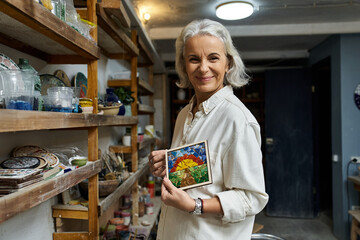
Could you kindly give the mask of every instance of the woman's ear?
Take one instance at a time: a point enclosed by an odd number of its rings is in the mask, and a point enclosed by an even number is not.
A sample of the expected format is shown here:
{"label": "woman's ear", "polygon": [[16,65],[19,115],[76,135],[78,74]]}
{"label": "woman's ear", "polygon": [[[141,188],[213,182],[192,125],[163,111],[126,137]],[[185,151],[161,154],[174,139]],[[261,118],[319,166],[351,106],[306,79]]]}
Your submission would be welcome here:
{"label": "woman's ear", "polygon": [[233,63],[232,57],[228,55],[227,58],[226,72],[225,70],[226,73],[232,66],[232,61]]}

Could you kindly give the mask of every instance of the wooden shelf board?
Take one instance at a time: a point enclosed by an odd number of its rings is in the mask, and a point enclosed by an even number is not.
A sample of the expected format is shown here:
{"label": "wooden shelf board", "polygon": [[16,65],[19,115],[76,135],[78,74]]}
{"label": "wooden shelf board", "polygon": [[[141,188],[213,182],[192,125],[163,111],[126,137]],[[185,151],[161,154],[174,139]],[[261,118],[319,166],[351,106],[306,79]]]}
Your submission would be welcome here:
{"label": "wooden shelf board", "polygon": [[139,65],[141,65],[141,67],[148,67],[154,65],[154,61],[152,56],[146,47],[144,43],[140,37],[138,40],[139,45],[140,55],[143,57],[144,61],[139,62]]}
{"label": "wooden shelf board", "polygon": [[84,128],[102,126],[121,126],[136,125],[138,122],[138,118],[133,116],[113,116],[90,114],[68,113],[45,112],[13,110],[1,109],[0,111],[1,117],[0,132],[6,132],[23,131],[36,130],[59,129]]}
{"label": "wooden shelf board", "polygon": [[[136,46],[126,34],[122,29],[120,29],[110,16],[106,14],[105,10],[101,4],[97,3],[96,8],[98,19],[98,25],[106,34],[101,35],[101,38],[99,38],[99,46],[107,52],[110,53],[123,53],[123,49],[125,52],[124,57],[126,57],[125,55],[135,56],[139,56],[139,50]],[[118,44],[116,49],[112,48],[106,44],[106,38],[110,38]]]}
{"label": "wooden shelf board", "polygon": [[62,218],[75,219],[88,220],[88,208],[80,205],[55,205],[52,207],[53,213],[52,217],[53,216],[55,218]]}
{"label": "wooden shelf board", "polygon": [[127,79],[114,79],[112,80],[108,80],[107,84],[109,88],[110,87],[130,87],[131,85],[131,80]]}
{"label": "wooden shelf board", "polygon": [[132,148],[129,146],[115,145],[111,145],[113,146],[109,146],[109,150],[112,152],[117,153],[132,153]]}
{"label": "wooden shelf board", "polygon": [[138,85],[139,89],[138,89],[140,94],[143,95],[153,95],[154,93],[154,88],[147,82],[140,78],[138,78]]}
{"label": "wooden shelf board", "polygon": [[[90,239],[90,237],[91,233],[87,232],[56,232],[54,233],[53,234],[53,240],[75,240],[73,239],[80,240],[86,240]],[[92,237],[91,239],[93,239]]]}
{"label": "wooden shelf board", "polygon": [[[112,152],[117,153],[132,153],[132,148],[129,146],[115,145],[111,145],[113,146],[109,146],[109,150]],[[155,138],[144,138],[142,142],[138,143],[138,149],[140,150],[149,146],[153,144],[155,144]]]}
{"label": "wooden shelf board", "polygon": [[138,114],[153,114],[155,112],[155,108],[154,107],[142,104],[138,104]]}
{"label": "wooden shelf board", "polygon": [[[136,78],[138,79],[138,91],[140,94],[141,95],[153,95],[154,93],[154,89],[149,83],[145,81],[140,78]],[[131,87],[131,80],[129,79],[113,79],[108,81],[107,83],[108,87]]]}
{"label": "wooden shelf board", "polygon": [[99,4],[104,8],[105,11],[111,18],[116,17],[123,27],[128,28],[132,27],[131,26],[131,22],[129,17],[121,1],[117,0],[101,0],[103,1]]}
{"label": "wooden shelf board", "polygon": [[20,191],[1,197],[0,200],[0,223],[1,223],[14,216],[30,208],[34,207],[63,192],[67,189],[92,176],[98,173],[101,169],[101,165],[100,160],[92,162],[88,162],[88,164],[73,171],[71,171],[60,176],[39,182],[19,190]]}
{"label": "wooden shelf board", "polygon": [[[4,0],[0,2],[1,13],[0,14],[0,22],[7,24],[1,24],[1,33],[9,37],[15,39],[19,42],[25,43],[33,48],[43,52],[49,55],[78,55],[86,59],[95,60],[100,57],[100,49],[91,41],[87,39],[75,30],[38,3],[34,1],[10,0]],[[17,32],[13,30],[17,28]]]}

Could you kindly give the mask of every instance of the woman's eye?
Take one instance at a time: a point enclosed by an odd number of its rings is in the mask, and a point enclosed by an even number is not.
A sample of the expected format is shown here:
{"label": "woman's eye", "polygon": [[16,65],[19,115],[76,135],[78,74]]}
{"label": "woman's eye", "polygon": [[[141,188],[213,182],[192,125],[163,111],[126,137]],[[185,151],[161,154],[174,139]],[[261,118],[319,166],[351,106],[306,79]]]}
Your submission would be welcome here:
{"label": "woman's eye", "polygon": [[198,62],[198,59],[196,58],[190,58],[189,61],[193,63],[196,62]]}
{"label": "woman's eye", "polygon": [[210,61],[216,61],[220,58],[213,56],[215,57],[210,57]]}

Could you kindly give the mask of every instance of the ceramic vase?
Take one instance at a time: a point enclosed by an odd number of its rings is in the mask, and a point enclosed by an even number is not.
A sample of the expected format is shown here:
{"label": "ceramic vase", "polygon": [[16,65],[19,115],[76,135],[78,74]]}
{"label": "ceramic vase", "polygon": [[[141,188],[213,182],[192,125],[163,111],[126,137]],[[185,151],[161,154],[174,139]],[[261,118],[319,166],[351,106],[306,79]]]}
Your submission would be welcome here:
{"label": "ceramic vase", "polygon": [[186,96],[186,93],[184,89],[180,88],[177,92],[177,98],[180,100],[184,100]]}
{"label": "ceramic vase", "polygon": [[123,103],[119,108],[118,116],[119,115],[124,116],[126,112],[126,109]]}
{"label": "ceramic vase", "polygon": [[105,100],[106,98],[105,102],[106,100],[106,106],[113,106],[113,103],[118,103],[119,101],[119,100],[117,96],[114,92],[114,89],[112,88],[107,88],[106,91],[106,95]]}

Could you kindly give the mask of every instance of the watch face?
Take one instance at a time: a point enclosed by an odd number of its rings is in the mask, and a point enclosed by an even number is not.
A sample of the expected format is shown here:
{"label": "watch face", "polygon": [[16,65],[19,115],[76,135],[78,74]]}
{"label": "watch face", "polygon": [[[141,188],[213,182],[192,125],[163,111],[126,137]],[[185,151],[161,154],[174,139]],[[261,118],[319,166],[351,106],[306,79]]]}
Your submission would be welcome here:
{"label": "watch face", "polygon": [[360,84],[358,84],[355,90],[354,94],[354,98],[356,106],[360,109]]}

